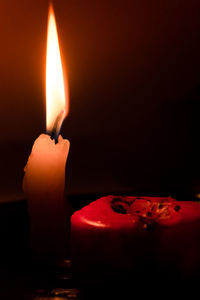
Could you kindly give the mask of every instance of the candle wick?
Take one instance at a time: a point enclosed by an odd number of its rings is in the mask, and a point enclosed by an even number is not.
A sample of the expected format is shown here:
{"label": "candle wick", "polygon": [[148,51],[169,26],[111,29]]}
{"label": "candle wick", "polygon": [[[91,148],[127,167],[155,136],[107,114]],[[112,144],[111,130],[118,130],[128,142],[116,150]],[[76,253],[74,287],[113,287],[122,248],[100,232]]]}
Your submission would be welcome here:
{"label": "candle wick", "polygon": [[56,145],[58,142],[58,138],[59,132],[58,135],[55,129],[56,128],[53,128],[53,129],[50,136],[53,141],[54,139],[55,143]]}
{"label": "candle wick", "polygon": [[58,142],[58,138],[61,128],[64,118],[64,110],[62,110],[59,114],[55,120],[52,131],[49,134],[48,132],[46,133],[50,135],[51,139],[55,141],[55,144],[59,143]]}

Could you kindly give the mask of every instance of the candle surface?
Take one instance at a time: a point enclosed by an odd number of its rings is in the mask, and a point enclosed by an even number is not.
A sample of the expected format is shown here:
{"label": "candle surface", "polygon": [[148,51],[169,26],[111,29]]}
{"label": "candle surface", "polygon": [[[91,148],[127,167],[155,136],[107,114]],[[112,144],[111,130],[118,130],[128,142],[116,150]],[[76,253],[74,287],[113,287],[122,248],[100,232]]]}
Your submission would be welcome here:
{"label": "candle surface", "polygon": [[194,273],[200,265],[199,253],[200,249],[199,235],[200,229],[200,206],[198,203],[185,201],[177,201],[171,198],[149,197],[130,197],[108,196],[97,200],[73,214],[71,220],[71,237],[74,274],[79,281],[96,281],[109,280],[124,277],[128,274],[141,273],[158,268],[164,270],[169,274],[170,272],[178,274],[179,272],[185,276]]}
{"label": "candle surface", "polygon": [[28,209],[30,220],[31,238],[32,248],[36,256],[49,258],[52,257],[62,257],[66,255],[67,247],[67,238],[69,235],[69,218],[70,212],[69,205],[64,197],[65,183],[65,167],[69,149],[69,141],[59,136],[57,145],[48,135],[42,134],[35,141],[25,169],[25,174],[23,182],[23,187],[25,194],[27,197]]}

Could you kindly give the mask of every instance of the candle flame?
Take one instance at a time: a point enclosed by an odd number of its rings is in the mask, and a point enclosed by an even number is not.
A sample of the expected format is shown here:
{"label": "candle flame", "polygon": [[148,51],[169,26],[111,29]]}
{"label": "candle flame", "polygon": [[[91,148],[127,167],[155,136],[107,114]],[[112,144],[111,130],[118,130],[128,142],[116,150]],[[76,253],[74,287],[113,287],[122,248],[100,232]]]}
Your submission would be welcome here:
{"label": "candle flame", "polygon": [[47,41],[46,64],[46,128],[49,133],[59,134],[60,128],[64,119],[67,115],[69,109],[67,88],[65,91],[64,77],[62,67],[60,50],[57,31],[56,22],[52,4],[51,3],[49,9],[48,22]]}

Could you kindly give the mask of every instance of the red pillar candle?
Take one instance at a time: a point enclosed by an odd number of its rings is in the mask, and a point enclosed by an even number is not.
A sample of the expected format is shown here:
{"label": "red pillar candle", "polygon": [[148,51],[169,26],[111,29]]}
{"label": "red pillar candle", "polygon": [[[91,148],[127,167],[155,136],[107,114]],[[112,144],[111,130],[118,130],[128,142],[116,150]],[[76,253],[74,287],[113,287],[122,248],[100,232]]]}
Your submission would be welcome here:
{"label": "red pillar candle", "polygon": [[[97,200],[73,214],[71,220],[71,237],[73,270],[76,278],[81,281],[97,282],[115,278],[123,277],[128,274],[135,276],[138,271],[141,273],[151,267],[155,270],[156,269],[173,274],[190,275],[197,271],[199,266],[200,243],[198,234],[200,231],[200,204],[194,202],[182,201],[177,201],[171,198],[149,197],[131,197],[107,196]],[[152,269],[147,271],[151,273]]]}

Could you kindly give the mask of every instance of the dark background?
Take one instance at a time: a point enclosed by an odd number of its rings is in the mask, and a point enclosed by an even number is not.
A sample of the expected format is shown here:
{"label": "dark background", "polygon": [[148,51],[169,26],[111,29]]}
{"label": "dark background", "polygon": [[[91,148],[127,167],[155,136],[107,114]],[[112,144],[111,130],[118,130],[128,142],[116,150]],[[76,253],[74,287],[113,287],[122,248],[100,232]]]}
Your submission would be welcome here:
{"label": "dark background", "polygon": [[[103,193],[115,193],[169,195],[180,197],[191,197],[200,192],[199,122],[200,102],[200,4],[199,0],[149,1],[130,0],[126,1],[56,0],[54,6],[63,58],[63,62],[67,70],[70,93],[70,112],[63,125],[62,136],[70,140],[71,147],[67,165],[66,190],[69,195]],[[40,133],[45,131],[45,61],[48,0],[24,1],[5,0],[0,2],[0,35],[1,39],[0,62],[0,126],[1,130],[0,149],[0,193],[1,201],[11,201],[21,198],[21,184],[23,176],[23,169],[34,141]]]}
{"label": "dark background", "polygon": [[[200,193],[199,117],[200,107],[200,0],[151,1],[147,0],[100,0],[54,0],[54,6],[63,58],[63,62],[67,71],[70,91],[70,112],[62,127],[62,135],[70,140],[71,147],[66,170],[66,191],[69,199],[75,209],[104,194],[113,193],[125,194],[173,196],[180,200],[193,198]],[[49,0],[0,0],[0,166],[0,281],[0,299],[33,299],[33,290],[40,288],[44,289],[47,282],[52,290],[52,284],[47,269],[43,274],[39,266],[34,276],[33,267],[30,263],[29,223],[26,204],[22,191],[23,170],[35,139],[45,130],[45,62],[47,19]],[[150,278],[149,272],[143,278]]]}

